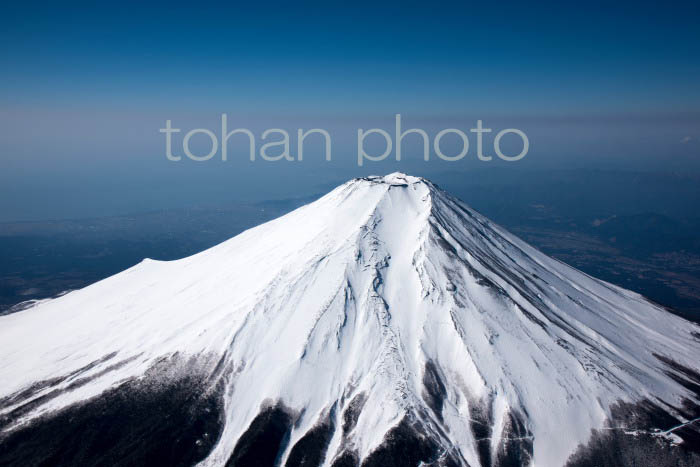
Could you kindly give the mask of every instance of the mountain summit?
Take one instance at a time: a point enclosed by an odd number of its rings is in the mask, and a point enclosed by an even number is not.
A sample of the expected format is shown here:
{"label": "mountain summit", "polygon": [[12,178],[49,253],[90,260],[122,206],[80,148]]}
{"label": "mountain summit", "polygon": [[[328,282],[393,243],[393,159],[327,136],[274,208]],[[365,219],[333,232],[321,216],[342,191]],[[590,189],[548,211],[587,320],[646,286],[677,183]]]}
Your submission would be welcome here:
{"label": "mountain summit", "polygon": [[189,258],[166,262],[148,260],[95,284],[0,319],[0,465],[162,465],[399,466],[604,465],[638,456],[655,465],[693,465],[700,445],[695,419],[700,416],[700,328],[652,304],[639,295],[595,279],[539,252],[423,178],[395,174],[351,180],[314,202]]}

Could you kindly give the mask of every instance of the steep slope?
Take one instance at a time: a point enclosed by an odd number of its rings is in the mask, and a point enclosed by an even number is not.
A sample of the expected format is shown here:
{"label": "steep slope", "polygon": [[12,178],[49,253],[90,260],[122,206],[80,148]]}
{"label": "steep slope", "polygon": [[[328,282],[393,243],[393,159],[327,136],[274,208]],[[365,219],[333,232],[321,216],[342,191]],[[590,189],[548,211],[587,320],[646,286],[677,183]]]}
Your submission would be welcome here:
{"label": "steep slope", "polygon": [[[21,312],[0,318],[0,462],[94,463],[97,455],[110,464],[137,465],[149,456],[169,465],[200,462],[204,465],[462,465],[563,465],[581,445],[617,429],[698,448],[694,423],[672,429],[699,416],[700,328],[657,307],[636,294],[592,278],[533,249],[422,178],[393,174],[350,181],[317,201],[194,256],[171,262],[145,261],[113,277]],[[152,454],[156,445],[171,444],[169,453]],[[650,431],[655,427],[672,430],[667,433]],[[582,447],[573,459],[586,457]]]}

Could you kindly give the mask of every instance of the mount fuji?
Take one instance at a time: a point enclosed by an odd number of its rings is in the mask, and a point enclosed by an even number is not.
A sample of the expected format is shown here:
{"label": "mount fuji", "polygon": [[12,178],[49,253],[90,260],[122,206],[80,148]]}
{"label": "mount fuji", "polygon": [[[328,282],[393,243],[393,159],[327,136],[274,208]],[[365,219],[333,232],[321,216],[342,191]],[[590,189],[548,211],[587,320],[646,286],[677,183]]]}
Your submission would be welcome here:
{"label": "mount fuji", "polygon": [[105,280],[0,318],[0,465],[22,465],[383,466],[469,466],[700,465],[700,328],[633,293],[591,277],[536,250],[425,179],[396,174],[351,180],[314,202],[191,257],[169,262],[146,260]]}

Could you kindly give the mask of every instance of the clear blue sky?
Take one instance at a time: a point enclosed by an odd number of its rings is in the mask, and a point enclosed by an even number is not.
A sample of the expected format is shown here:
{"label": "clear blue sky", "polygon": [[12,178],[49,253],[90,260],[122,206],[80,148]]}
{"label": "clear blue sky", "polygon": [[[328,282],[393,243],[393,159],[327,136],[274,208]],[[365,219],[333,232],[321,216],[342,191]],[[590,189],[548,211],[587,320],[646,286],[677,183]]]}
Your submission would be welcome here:
{"label": "clear blue sky", "polygon": [[114,3],[111,7],[88,4],[35,5],[23,2],[5,3],[0,20],[3,106],[89,104],[178,106],[172,100],[183,94],[183,105],[220,108],[222,102],[233,107],[298,112],[298,105],[310,112],[338,112],[339,103],[358,112],[407,110],[460,113],[465,108],[515,113],[654,112],[695,112],[700,104],[700,91],[697,84],[700,70],[700,8],[696,2],[587,2],[577,5],[555,2],[542,6],[536,2],[480,4],[428,2],[356,3],[340,6],[336,2],[271,4],[228,2],[224,5]]}
{"label": "clear blue sky", "polygon": [[[487,118],[531,132],[533,161],[578,160],[640,159],[662,167],[668,158],[675,167],[697,169],[700,156],[700,8],[696,2],[658,2],[510,3],[374,2],[285,3],[163,4],[117,3],[110,5],[4,3],[0,11],[0,162],[4,169],[0,175],[0,220],[50,215],[51,201],[60,202],[62,193],[72,192],[73,214],[81,215],[79,189],[98,200],[126,199],[148,185],[139,202],[124,202],[120,210],[158,207],[175,181],[192,178],[191,190],[213,182],[209,172],[219,168],[185,170],[166,166],[159,129],[167,117],[186,127],[212,126],[222,112],[228,112],[236,126],[294,128],[309,125],[363,127],[376,120],[390,127],[392,115],[399,112],[417,122],[440,122],[441,126],[471,125],[473,118]],[[264,185],[269,173],[283,174],[289,169],[267,165],[232,169],[225,182],[241,188],[253,178],[259,190],[270,188],[270,196],[284,194]],[[253,197],[249,191],[232,189],[231,199]],[[329,169],[312,166],[289,170],[300,172]],[[29,188],[35,193],[26,199],[16,195]]]}

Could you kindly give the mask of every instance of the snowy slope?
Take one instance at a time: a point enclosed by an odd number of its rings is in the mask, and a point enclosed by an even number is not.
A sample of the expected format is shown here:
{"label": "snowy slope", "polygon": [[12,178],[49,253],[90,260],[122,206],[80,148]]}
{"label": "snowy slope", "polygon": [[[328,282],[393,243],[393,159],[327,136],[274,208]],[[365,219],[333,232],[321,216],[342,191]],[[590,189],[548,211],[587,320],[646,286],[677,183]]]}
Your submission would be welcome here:
{"label": "snowy slope", "polygon": [[323,464],[330,466],[345,453],[353,452],[360,460],[369,458],[385,441],[388,433],[404,420],[439,447],[433,459],[443,463],[476,466],[496,463],[515,441],[523,464],[562,466],[578,446],[588,441],[593,429],[604,428],[616,404],[649,401],[684,422],[689,420],[682,407],[698,400],[673,368],[700,371],[700,328],[653,305],[640,296],[588,276],[537,251],[422,178],[393,174],[350,181],[317,201],[191,257],[169,262],[147,260],[106,280],[0,319],[0,413],[7,416],[5,431],[10,432],[144,374],[165,358],[197,357],[207,377],[220,381],[223,387],[222,431],[201,465],[224,465],[263,407],[279,404],[295,419],[275,459],[284,466],[297,442],[326,419],[330,426]]}

